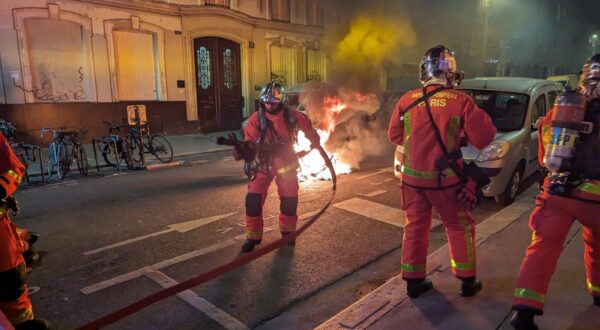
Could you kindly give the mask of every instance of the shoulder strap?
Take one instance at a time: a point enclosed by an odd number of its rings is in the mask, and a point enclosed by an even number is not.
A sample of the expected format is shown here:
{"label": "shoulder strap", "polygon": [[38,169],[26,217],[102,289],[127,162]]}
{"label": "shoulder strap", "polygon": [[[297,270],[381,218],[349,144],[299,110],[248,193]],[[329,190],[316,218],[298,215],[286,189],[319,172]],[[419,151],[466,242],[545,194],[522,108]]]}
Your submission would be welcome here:
{"label": "shoulder strap", "polygon": [[[438,143],[445,155],[449,154],[447,149],[443,142],[440,131],[433,118],[429,102],[427,96],[424,101],[428,116],[432,126]],[[423,87],[423,93],[425,96],[425,87]]]}

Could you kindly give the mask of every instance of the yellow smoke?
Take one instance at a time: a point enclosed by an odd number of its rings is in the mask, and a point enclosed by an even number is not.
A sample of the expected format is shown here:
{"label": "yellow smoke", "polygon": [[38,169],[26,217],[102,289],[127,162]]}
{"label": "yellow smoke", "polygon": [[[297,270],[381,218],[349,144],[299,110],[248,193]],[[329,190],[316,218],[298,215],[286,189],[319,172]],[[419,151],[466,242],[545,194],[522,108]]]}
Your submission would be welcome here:
{"label": "yellow smoke", "polygon": [[379,11],[365,12],[360,14],[352,20],[348,33],[337,43],[333,56],[334,62],[336,66],[351,67],[355,69],[359,66],[363,68],[377,66],[381,64],[389,55],[397,51],[403,46],[414,46],[416,42],[416,34],[408,17],[401,15],[391,15],[380,10]]}

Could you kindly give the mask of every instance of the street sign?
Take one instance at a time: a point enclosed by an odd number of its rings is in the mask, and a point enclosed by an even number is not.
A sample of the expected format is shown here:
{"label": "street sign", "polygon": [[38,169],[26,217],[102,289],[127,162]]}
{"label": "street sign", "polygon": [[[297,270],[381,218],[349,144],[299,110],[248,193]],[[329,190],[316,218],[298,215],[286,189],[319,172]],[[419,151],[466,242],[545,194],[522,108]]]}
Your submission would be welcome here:
{"label": "street sign", "polygon": [[[127,115],[128,123],[130,126],[141,125],[145,125],[147,122],[146,109],[145,105],[128,105],[127,108]],[[139,123],[136,122],[136,118],[139,118]]]}

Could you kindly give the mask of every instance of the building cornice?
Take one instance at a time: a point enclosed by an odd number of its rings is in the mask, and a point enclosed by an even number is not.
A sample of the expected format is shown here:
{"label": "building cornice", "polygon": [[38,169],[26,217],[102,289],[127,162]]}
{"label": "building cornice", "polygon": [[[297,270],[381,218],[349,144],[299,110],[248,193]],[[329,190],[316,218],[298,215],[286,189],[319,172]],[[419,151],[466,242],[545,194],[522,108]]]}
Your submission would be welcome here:
{"label": "building cornice", "polygon": [[325,34],[325,29],[321,27],[281,22],[254,17],[248,15],[242,12],[225,8],[209,6],[169,4],[161,1],[147,0],[72,0],[81,3],[88,3],[108,7],[113,7],[165,15],[176,16],[185,18],[192,17],[213,17],[217,16],[232,19],[246,25],[257,28],[296,33],[308,34],[317,36],[321,36]]}

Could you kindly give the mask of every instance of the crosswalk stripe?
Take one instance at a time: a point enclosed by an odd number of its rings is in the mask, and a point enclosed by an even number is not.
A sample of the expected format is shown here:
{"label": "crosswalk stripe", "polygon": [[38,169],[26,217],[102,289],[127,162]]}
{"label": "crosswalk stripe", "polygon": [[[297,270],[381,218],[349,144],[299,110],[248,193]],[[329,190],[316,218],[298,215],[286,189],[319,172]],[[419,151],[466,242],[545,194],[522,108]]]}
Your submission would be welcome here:
{"label": "crosswalk stripe", "polygon": [[[241,322],[217,307],[191,290],[185,290],[185,291],[178,293],[177,296],[199,311],[203,313],[227,329],[234,330],[246,330],[250,328]],[[164,288],[168,288],[178,284],[178,282],[160,271],[151,271],[145,274],[146,276]]]}
{"label": "crosswalk stripe", "polygon": [[399,227],[404,227],[405,212],[400,209],[358,198],[353,198],[333,205],[334,207],[367,217],[373,219]]}
{"label": "crosswalk stripe", "polygon": [[[333,206],[340,209],[366,217],[399,227],[403,228],[405,224],[406,218],[405,212],[400,209],[359,198],[354,198],[334,204]],[[442,224],[440,220],[436,219],[432,219],[431,230]]]}

